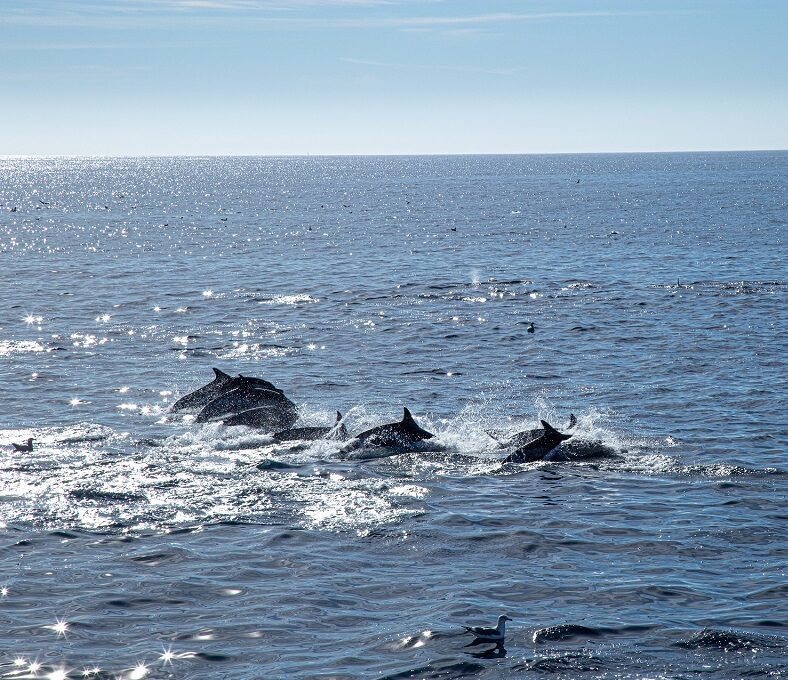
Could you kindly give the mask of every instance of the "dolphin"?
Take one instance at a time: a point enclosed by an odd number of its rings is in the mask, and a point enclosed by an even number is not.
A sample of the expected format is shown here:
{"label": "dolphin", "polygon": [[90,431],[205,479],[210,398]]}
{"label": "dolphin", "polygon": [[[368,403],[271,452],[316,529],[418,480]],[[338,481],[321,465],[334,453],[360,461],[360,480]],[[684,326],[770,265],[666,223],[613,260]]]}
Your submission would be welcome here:
{"label": "dolphin", "polygon": [[420,441],[433,438],[433,434],[419,427],[408,409],[404,407],[404,414],[401,421],[382,425],[369,429],[355,436],[341,451],[347,453],[362,447],[406,447]]}
{"label": "dolphin", "polygon": [[223,390],[233,379],[233,377],[217,368],[212,368],[215,378],[211,382],[196,390],[182,397],[175,402],[171,408],[172,413],[183,410],[201,408],[215,398],[220,395]]}
{"label": "dolphin", "polygon": [[[489,430],[485,431],[489,436],[499,442],[499,448],[520,448],[544,435],[544,428],[535,428],[516,433],[508,439],[504,439],[503,433],[499,431]],[[570,413],[569,421],[566,429],[569,430],[576,426],[577,422],[576,416]]]}
{"label": "dolphin", "polygon": [[275,406],[282,408],[290,407],[295,411],[295,405],[284,395],[283,391],[276,389],[267,389],[250,386],[242,386],[224,392],[209,402],[196,417],[195,422],[200,423],[218,419],[253,409]]}
{"label": "dolphin", "polygon": [[541,420],[544,432],[540,437],[518,448],[512,453],[504,459],[503,463],[526,463],[541,460],[557,446],[562,442],[571,438],[572,434],[562,434],[545,421]]}
{"label": "dolphin", "polygon": [[277,442],[300,441],[312,441],[326,439],[344,441],[348,438],[348,433],[345,425],[341,422],[342,414],[337,410],[335,424],[331,427],[309,427],[293,428],[280,431],[274,433],[273,437]]}
{"label": "dolphin", "polygon": [[277,390],[274,384],[264,379],[245,376],[240,374],[235,378],[217,368],[212,368],[216,376],[212,382],[181,398],[170,408],[172,412],[202,408],[214,399],[231,390],[246,387],[255,387],[265,389]]}
{"label": "dolphin", "polygon": [[225,426],[245,426],[271,432],[292,426],[298,419],[298,415],[295,405],[288,400],[286,402],[250,409],[234,414],[222,421]]}

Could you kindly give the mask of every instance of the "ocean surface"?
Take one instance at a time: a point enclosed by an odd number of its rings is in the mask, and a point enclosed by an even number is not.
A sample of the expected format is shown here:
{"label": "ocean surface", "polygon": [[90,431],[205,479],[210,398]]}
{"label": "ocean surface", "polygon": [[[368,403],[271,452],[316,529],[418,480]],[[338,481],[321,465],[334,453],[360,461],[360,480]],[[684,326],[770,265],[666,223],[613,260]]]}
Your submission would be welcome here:
{"label": "ocean surface", "polygon": [[[433,678],[788,678],[788,424],[787,152],[748,153],[435,157],[163,158],[0,158],[0,678],[314,678],[323,680]],[[272,380],[298,405],[303,424],[331,424],[338,408],[350,432],[399,419],[406,405],[420,425],[436,434],[432,451],[360,460],[343,460],[335,443],[275,444],[267,433],[193,421],[168,409],[177,398],[213,379],[211,367]],[[501,466],[505,453],[490,435],[535,427],[542,418],[563,429],[571,412],[578,418],[568,459]],[[461,625],[492,625],[501,613],[511,616],[504,647],[472,644]],[[33,453],[17,453],[10,445],[35,437]]]}

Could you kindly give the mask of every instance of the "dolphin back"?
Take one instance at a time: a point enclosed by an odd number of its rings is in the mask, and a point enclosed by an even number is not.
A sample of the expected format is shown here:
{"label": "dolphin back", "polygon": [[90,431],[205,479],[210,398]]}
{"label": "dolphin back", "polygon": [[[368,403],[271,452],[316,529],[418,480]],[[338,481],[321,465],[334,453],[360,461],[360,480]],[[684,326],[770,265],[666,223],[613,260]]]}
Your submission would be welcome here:
{"label": "dolphin back", "polygon": [[214,367],[213,371],[215,375],[214,379],[209,383],[186,395],[177,400],[171,408],[172,413],[183,410],[201,408],[220,395],[234,380],[230,375]]}

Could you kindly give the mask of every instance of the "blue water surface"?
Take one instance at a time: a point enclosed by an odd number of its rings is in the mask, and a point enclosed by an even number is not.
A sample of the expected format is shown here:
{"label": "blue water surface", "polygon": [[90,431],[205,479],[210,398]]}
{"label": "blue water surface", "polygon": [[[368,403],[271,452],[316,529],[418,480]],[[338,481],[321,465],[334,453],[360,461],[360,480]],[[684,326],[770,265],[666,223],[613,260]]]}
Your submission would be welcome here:
{"label": "blue water surface", "polygon": [[[788,643],[786,404],[788,152],[750,153],[414,157],[190,158],[0,158],[0,587],[0,676],[12,678],[530,678],[785,678]],[[404,405],[434,437],[432,451],[346,460],[333,442],[276,444],[266,432],[204,424],[169,411],[174,400],[211,379],[213,368],[271,379],[297,404],[303,425],[330,425],[338,408],[351,433],[400,418]],[[543,418],[563,429],[571,412],[578,416],[570,455],[523,465],[500,465],[507,452],[491,437],[533,427]],[[512,617],[504,646],[473,645],[462,624],[492,624],[502,612]],[[33,453],[15,453],[10,443],[36,438]]]}

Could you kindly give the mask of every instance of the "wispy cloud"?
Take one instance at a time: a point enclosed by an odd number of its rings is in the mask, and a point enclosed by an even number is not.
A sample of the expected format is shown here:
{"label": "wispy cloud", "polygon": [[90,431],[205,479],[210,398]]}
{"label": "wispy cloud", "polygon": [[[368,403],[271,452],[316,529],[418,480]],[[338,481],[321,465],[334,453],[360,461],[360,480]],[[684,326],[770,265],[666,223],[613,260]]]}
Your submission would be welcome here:
{"label": "wispy cloud", "polygon": [[518,67],[501,69],[476,67],[468,67],[449,65],[389,62],[354,58],[342,58],[339,60],[348,63],[367,66],[387,68],[406,69],[412,69],[426,71],[436,71],[470,73],[479,73],[492,75],[515,76],[522,74],[522,69]]}
{"label": "wispy cloud", "polygon": [[[360,29],[451,30],[458,34],[487,26],[504,26],[525,22],[649,16],[663,13],[658,11],[638,10],[607,10],[528,12],[489,12],[470,14],[413,14],[415,6],[434,5],[433,0],[129,0],[113,2],[95,2],[67,3],[54,11],[50,5],[32,0],[28,3],[0,7],[0,27],[17,25],[28,26],[88,27],[109,29],[170,28],[174,25],[198,28],[226,28],[239,27],[264,29],[303,30]],[[342,11],[362,7],[376,10],[374,14]]]}

